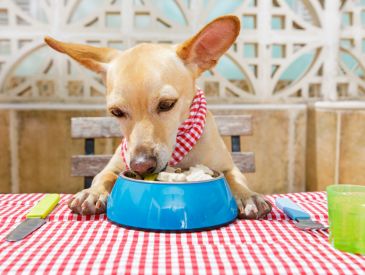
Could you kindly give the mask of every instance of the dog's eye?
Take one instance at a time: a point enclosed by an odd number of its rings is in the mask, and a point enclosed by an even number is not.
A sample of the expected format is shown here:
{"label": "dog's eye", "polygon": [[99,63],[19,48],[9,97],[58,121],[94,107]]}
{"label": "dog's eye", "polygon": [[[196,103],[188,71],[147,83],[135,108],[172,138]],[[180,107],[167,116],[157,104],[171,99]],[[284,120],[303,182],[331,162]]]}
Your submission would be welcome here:
{"label": "dog's eye", "polygon": [[117,108],[113,108],[115,109],[111,109],[110,111],[112,115],[119,118],[126,117],[127,115],[126,113],[121,110]]}
{"label": "dog's eye", "polygon": [[178,101],[176,100],[165,100],[167,101],[163,101],[159,102],[158,109],[157,107],[158,111],[159,112],[166,112],[172,109],[176,103]]}

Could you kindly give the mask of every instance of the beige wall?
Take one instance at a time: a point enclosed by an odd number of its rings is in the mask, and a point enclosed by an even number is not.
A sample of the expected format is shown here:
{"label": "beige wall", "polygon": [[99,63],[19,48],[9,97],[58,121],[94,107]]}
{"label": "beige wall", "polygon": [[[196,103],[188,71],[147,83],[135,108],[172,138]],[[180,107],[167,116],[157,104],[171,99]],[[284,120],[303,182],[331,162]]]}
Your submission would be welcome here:
{"label": "beige wall", "polygon": [[[69,111],[51,110],[11,110],[13,111],[2,110],[0,113],[0,130],[1,144],[0,151],[1,155],[0,162],[0,192],[50,192],[73,193],[79,190],[83,187],[83,182],[82,178],[70,177],[71,168],[70,163],[70,159],[73,154],[83,154],[83,140],[73,140],[70,136],[70,121],[71,117],[80,116],[102,116],[106,113],[102,111],[77,111],[73,110]],[[96,141],[96,153],[107,152],[106,141]],[[16,133],[17,141],[13,141],[11,145],[8,141],[10,128]],[[8,127],[9,123],[7,118],[11,115],[13,116],[11,127]],[[15,152],[16,158],[11,159],[9,152],[11,151]],[[13,162],[13,176],[10,172],[10,162]],[[12,188],[10,184],[12,177]]]}
{"label": "beige wall", "polygon": [[256,172],[251,174],[247,174],[250,184],[255,191],[262,193],[281,193],[303,191],[305,190],[305,146],[306,124],[306,105],[291,105],[275,105],[257,105],[243,106],[239,109],[226,108],[212,109],[213,113],[220,114],[251,114],[253,117],[253,136],[241,137],[241,146],[243,151],[251,151],[255,153]]}
{"label": "beige wall", "polygon": [[11,166],[10,157],[9,126],[9,121],[10,119],[8,111],[0,111],[0,193],[7,193],[11,191],[11,171],[10,173]]}
{"label": "beige wall", "polygon": [[[307,108],[305,104],[275,105],[261,105],[219,106],[211,106],[214,114],[253,114],[253,135],[241,138],[242,151],[255,151],[256,172],[247,176],[253,189],[262,193],[280,193],[310,190],[324,190],[327,185],[334,183],[342,183],[365,184],[365,109],[348,109],[315,107]],[[0,192],[50,192],[73,193],[83,188],[83,179],[70,177],[70,159],[72,155],[84,153],[83,140],[73,140],[70,136],[70,118],[80,116],[102,116],[106,114],[101,108],[92,110],[0,110]],[[118,139],[110,140],[101,139],[96,141],[96,153],[112,153],[119,141]]]}
{"label": "beige wall", "polygon": [[338,105],[337,107],[319,105],[315,108],[310,108],[308,112],[307,157],[307,191],[324,190],[327,185],[334,184],[356,184],[365,185],[365,108],[345,108]]}

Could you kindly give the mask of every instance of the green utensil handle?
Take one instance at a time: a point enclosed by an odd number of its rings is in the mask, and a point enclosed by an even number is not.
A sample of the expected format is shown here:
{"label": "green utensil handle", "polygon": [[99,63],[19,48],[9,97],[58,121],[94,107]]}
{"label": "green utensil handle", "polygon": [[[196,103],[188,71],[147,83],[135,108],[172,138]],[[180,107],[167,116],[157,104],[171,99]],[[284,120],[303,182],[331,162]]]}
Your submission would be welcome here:
{"label": "green utensil handle", "polygon": [[55,208],[58,203],[60,199],[60,195],[58,194],[47,194],[36,204],[26,216],[26,218],[43,218],[47,217],[50,212]]}

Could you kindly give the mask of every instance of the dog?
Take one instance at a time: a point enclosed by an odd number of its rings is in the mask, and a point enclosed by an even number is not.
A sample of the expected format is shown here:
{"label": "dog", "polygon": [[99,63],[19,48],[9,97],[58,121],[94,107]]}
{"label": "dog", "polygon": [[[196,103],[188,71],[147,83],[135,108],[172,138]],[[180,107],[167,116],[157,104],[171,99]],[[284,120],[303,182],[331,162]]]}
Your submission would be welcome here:
{"label": "dog", "polygon": [[[134,171],[143,174],[160,172],[166,167],[173,152],[179,127],[189,116],[190,107],[197,92],[194,81],[205,71],[211,69],[235,41],[240,32],[240,20],[235,16],[228,15],[217,18],[208,24],[195,35],[181,44],[173,45],[143,43],[124,51],[108,48],[102,48],[58,41],[50,37],[45,37],[45,42],[56,51],[66,54],[87,68],[101,75],[106,88],[106,96],[107,110],[118,119],[122,134],[128,142],[128,147],[124,152],[121,144],[106,166],[93,180],[91,187],[78,192],[69,202],[69,207],[73,212],[84,215],[104,213],[106,209],[106,202],[119,173],[126,170],[128,166]],[[249,189],[246,178],[235,165],[218,131],[212,114],[207,110],[203,133],[194,146],[175,167],[188,168],[197,164],[202,164],[214,170],[223,172],[227,180],[238,207],[238,217],[246,219],[260,219],[271,211],[271,204],[260,195]],[[121,153],[126,161],[122,161]]]}

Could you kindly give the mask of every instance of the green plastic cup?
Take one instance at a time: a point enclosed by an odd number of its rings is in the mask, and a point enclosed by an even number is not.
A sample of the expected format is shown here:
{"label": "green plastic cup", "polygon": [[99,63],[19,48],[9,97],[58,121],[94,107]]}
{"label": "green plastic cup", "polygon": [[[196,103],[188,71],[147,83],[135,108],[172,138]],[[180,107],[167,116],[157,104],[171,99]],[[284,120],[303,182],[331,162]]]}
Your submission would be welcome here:
{"label": "green plastic cup", "polygon": [[353,185],[332,185],[327,187],[328,208],[329,216],[330,235],[329,240],[336,249],[343,251],[365,255],[365,186]]}

